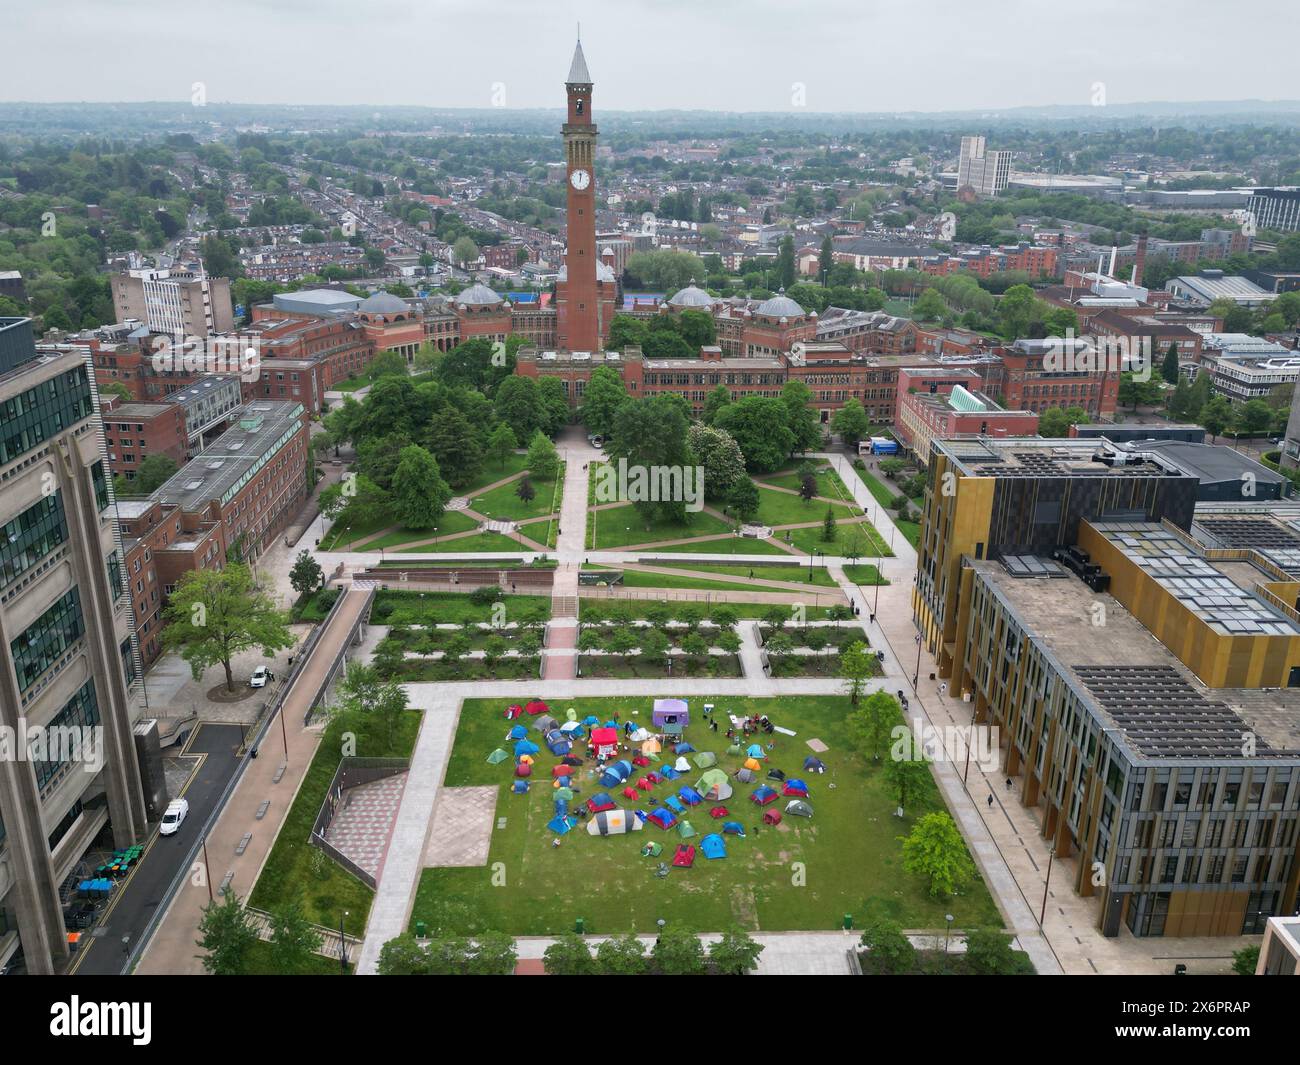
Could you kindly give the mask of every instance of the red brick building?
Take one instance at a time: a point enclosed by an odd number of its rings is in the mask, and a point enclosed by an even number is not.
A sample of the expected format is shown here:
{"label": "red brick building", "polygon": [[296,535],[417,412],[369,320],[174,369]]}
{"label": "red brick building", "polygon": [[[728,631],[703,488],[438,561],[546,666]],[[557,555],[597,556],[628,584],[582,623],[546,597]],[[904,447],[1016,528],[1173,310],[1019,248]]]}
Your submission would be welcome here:
{"label": "red brick building", "polygon": [[187,460],[188,448],[185,408],[177,404],[165,403],[123,403],[115,397],[107,397],[101,409],[110,470],[114,476],[121,475],[132,481],[141,465],[149,455],[164,455],[180,466]]}

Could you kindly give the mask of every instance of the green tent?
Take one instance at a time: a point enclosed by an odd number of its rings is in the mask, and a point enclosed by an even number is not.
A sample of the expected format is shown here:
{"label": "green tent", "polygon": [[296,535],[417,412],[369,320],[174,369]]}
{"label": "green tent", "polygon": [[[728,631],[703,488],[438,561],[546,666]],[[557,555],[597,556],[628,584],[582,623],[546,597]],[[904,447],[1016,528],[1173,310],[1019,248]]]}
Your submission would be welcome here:
{"label": "green tent", "polygon": [[571,801],[574,797],[574,791],[568,787],[562,787],[554,791],[554,799],[558,800]]}
{"label": "green tent", "polygon": [[689,821],[682,820],[677,827],[677,832],[680,838],[687,839],[698,834]]}
{"label": "green tent", "polygon": [[658,857],[662,852],[662,844],[655,841],[650,841],[641,849],[642,856]]}
{"label": "green tent", "polygon": [[739,755],[742,751],[740,744],[734,744],[727,748],[726,754],[730,755]]}
{"label": "green tent", "polygon": [[506,760],[509,756],[505,750],[498,748],[493,751],[487,758],[487,763],[494,765]]}
{"label": "green tent", "polygon": [[698,769],[706,769],[717,764],[717,758],[715,754],[711,752],[699,752],[693,756],[692,760]]}

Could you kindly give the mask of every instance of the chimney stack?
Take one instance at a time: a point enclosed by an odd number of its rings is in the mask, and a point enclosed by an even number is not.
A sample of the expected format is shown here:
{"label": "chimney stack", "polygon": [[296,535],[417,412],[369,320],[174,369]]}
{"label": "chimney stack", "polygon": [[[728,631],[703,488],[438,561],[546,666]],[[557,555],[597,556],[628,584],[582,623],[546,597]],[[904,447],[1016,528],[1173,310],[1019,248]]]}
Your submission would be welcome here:
{"label": "chimney stack", "polygon": [[1144,232],[1137,237],[1135,259],[1131,283],[1136,287],[1140,287],[1142,283],[1147,245],[1147,236]]}

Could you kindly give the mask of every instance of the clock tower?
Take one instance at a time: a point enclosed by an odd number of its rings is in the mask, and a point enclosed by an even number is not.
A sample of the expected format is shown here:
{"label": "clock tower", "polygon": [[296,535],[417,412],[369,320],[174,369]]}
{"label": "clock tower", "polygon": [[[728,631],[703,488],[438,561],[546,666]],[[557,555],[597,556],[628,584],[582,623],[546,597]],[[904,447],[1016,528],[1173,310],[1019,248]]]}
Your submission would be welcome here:
{"label": "clock tower", "polygon": [[564,265],[557,283],[557,343],[560,348],[572,351],[600,351],[608,331],[614,303],[614,280],[608,267],[600,263],[596,242],[595,159],[597,128],[592,120],[591,107],[593,85],[579,40],[566,81],[567,115],[562,130],[565,149],[567,192],[567,245]]}

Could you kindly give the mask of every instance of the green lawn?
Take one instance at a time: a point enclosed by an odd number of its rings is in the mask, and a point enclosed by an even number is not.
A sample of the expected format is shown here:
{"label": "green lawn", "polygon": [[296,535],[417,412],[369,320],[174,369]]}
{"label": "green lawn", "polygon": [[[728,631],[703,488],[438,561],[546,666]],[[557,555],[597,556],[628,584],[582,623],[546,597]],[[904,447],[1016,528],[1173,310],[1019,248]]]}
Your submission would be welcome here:
{"label": "green lawn", "polygon": [[386,517],[363,523],[349,521],[345,513],[335,522],[322,540],[318,551],[344,550],[355,541],[378,532],[390,525],[392,521]]}
{"label": "green lawn", "polygon": [[517,493],[521,480],[513,481],[471,499],[470,504],[472,509],[493,519],[520,522],[550,515],[559,510],[562,494],[563,479],[562,474],[556,479],[547,481],[535,480],[532,484],[536,494],[527,505],[520,499]]}
{"label": "green lawn", "polygon": [[[846,913],[860,926],[875,918],[889,918],[909,929],[943,929],[945,912],[954,914],[958,926],[1003,923],[982,882],[955,898],[931,898],[926,884],[901,869],[901,839],[920,816],[944,806],[933,783],[911,801],[905,819],[893,817],[896,798],[884,781],[883,771],[851,752],[845,696],[764,699],[691,698],[692,711],[708,700],[731,712],[761,712],[798,734],[793,738],[777,735],[769,764],[798,777],[810,737],[825,741],[827,774],[807,776],[815,816],[807,820],[787,816],[779,827],[760,826],[758,808],[748,801],[750,785],[740,785],[725,805],[746,828],[747,838],[726,837],[727,858],[711,861],[698,852],[692,869],[676,869],[660,880],[653,874],[658,861],[669,861],[679,838],[652,826],[626,836],[592,837],[581,824],[555,847],[545,823],[553,816],[548,753],[539,757],[540,777],[528,795],[510,794],[511,762],[490,766],[485,759],[503,738],[502,700],[468,700],[463,705],[445,779],[446,786],[498,785],[497,816],[506,826],[493,832],[487,867],[424,869],[411,919],[428,923],[431,934],[471,935],[489,929],[516,935],[549,935],[572,929],[580,916],[591,933],[653,932],[660,917],[676,930],[711,931],[737,925],[755,931],[838,929]],[[551,705],[609,719],[617,708],[622,720],[649,715],[650,698],[551,699]],[[725,754],[726,741],[696,721],[686,735],[701,750],[713,750],[723,770],[732,771],[741,759]],[[686,814],[701,837],[715,828],[705,803]],[[665,846],[659,859],[640,857],[640,847],[651,840]],[[585,769],[579,781],[586,796],[600,789]],[[660,784],[654,792],[665,796],[678,785]],[[693,784],[700,774],[694,770],[682,780]]]}
{"label": "green lawn", "polygon": [[[616,507],[588,512],[588,547],[611,550],[634,544],[650,543],[731,532],[729,525],[710,514],[701,512],[688,515],[688,522],[657,521],[647,524],[631,503]],[[695,549],[707,552],[710,548],[699,546]]]}
{"label": "green lawn", "polygon": [[[829,499],[842,500],[851,500],[850,496],[837,472],[829,466],[820,466],[816,472],[817,494]],[[791,468],[768,475],[759,475],[755,479],[760,486],[767,485],[786,488],[797,492],[803,483],[796,469]]]}
{"label": "green lawn", "polygon": [[[580,617],[583,625],[607,620],[617,622],[648,620],[646,611],[661,601],[654,599],[632,599],[583,596],[580,600]],[[754,619],[763,617],[775,604],[762,602],[710,602],[704,597],[693,597],[686,601],[667,599],[663,601],[670,607],[695,608],[706,618],[715,607],[732,611],[738,619]],[[842,603],[842,597],[836,592],[828,592],[815,588],[810,594],[811,604],[805,607],[808,620],[823,620],[829,618],[829,603]]]}
{"label": "green lawn", "polygon": [[[251,945],[242,975],[284,975],[274,964],[271,946],[269,942],[258,940]],[[317,975],[342,975],[340,963],[332,958],[314,954],[307,963],[305,969],[292,975],[312,976]],[[348,974],[353,974],[354,964],[349,949]],[[338,937],[336,932],[333,939],[336,944]]]}
{"label": "green lawn", "polygon": [[[919,546],[920,526],[918,522],[898,520],[892,513],[892,501],[899,493],[898,485],[877,477],[867,470],[857,470],[858,474],[877,502],[885,509],[890,511],[898,531],[915,547]],[[918,510],[922,510],[924,503],[924,498],[912,498],[911,503]]]}
{"label": "green lawn", "polygon": [[356,757],[410,757],[421,719],[420,711],[410,710],[404,716],[391,744],[381,723],[338,715],[327,726],[306,775],[248,901],[249,905],[274,913],[281,912],[292,900],[300,902],[308,921],[336,928],[343,910],[349,912],[344,925],[348,933],[363,934],[373,896],[372,890],[307,842],[314,823],[342,755],[344,732],[354,733]]}
{"label": "green lawn", "polygon": [[[435,625],[440,624],[468,624],[492,621],[492,604],[476,605],[467,593],[395,590],[380,590],[376,594],[371,613],[372,623],[379,624]],[[544,620],[550,617],[551,603],[549,596],[507,595],[502,599],[506,603],[509,619],[513,621]]]}
{"label": "green lawn", "polygon": [[498,462],[495,458],[488,458],[479,473],[469,484],[455,489],[457,496],[470,498],[481,493],[486,486],[519,473],[527,468],[526,452],[520,451],[513,453],[502,462]]}
{"label": "green lawn", "polygon": [[[859,538],[858,549],[863,557],[887,557],[893,554],[876,529],[866,520],[855,523],[839,523],[836,528],[836,539],[829,543],[822,540],[822,530],[821,526],[788,531],[789,542],[806,552],[810,553],[815,550],[818,554],[845,555],[853,547],[852,535],[856,531]],[[783,531],[779,535],[783,543],[787,538],[787,532]]]}
{"label": "green lawn", "polygon": [[821,521],[829,506],[838,520],[858,513],[857,509],[841,504],[830,504],[816,500],[806,502],[799,496],[759,486],[760,504],[756,520],[760,524],[772,526]]}
{"label": "green lawn", "polygon": [[[625,583],[634,586],[631,580],[634,576],[652,581],[672,580],[677,581],[699,580],[699,584],[662,584],[650,585],[640,582],[644,586],[681,587],[710,586],[720,583],[748,588],[756,587],[750,583],[750,576],[757,580],[781,581],[835,588],[836,583],[825,568],[819,565],[812,567],[811,576],[807,565],[789,564],[773,564],[749,566],[740,564],[693,562],[687,560],[678,565],[658,564],[676,569],[688,569],[701,574],[702,578],[689,578],[666,574],[637,573],[631,570],[624,570]],[[726,576],[735,576],[743,579],[736,582],[725,581]]]}
{"label": "green lawn", "polygon": [[559,531],[559,514],[521,523],[518,527],[518,532],[532,540],[542,543],[551,548],[555,548]]}
{"label": "green lawn", "polygon": [[514,538],[497,532],[485,532],[471,536],[420,544],[409,543],[405,546],[392,548],[400,553],[466,553],[519,551],[522,545]]}
{"label": "green lawn", "polygon": [[672,545],[655,545],[652,550],[655,554],[672,553],[715,555],[715,554],[738,555],[779,555],[788,558],[795,557],[768,541],[745,537],[730,536],[714,540]]}
{"label": "green lawn", "polygon": [[883,577],[877,567],[872,564],[848,564],[843,567],[843,571],[846,577],[855,584],[873,586],[878,584],[883,585],[889,585],[889,581]]}
{"label": "green lawn", "polygon": [[419,530],[403,528],[385,534],[361,546],[358,550],[377,551],[382,548],[390,549],[417,541],[469,531],[477,528],[478,522],[459,511],[444,511],[436,527]]}

